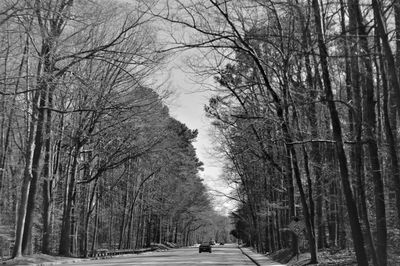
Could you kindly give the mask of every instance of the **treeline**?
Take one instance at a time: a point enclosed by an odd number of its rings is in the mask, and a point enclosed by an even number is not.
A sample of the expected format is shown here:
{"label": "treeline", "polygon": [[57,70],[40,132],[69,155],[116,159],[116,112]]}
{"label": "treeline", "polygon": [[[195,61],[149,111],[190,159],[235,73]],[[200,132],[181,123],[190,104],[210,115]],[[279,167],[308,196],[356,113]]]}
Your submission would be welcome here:
{"label": "treeline", "polygon": [[162,66],[164,56],[157,52],[156,33],[146,7],[138,1],[125,2],[103,1],[4,0],[0,4],[0,109],[0,241],[3,257],[11,244],[13,258],[38,252],[53,254],[83,256],[96,249],[134,249],[148,246],[152,243],[174,242],[179,245],[186,245],[201,241],[206,227],[217,228],[212,222],[217,216],[212,210],[211,201],[199,175],[202,165],[197,157],[193,145],[198,131],[188,129],[185,125],[171,117],[163,101],[165,94],[151,86],[155,70]]}
{"label": "treeline", "polygon": [[400,92],[399,80],[400,60],[400,1],[358,0],[325,1],[315,0],[260,1],[256,0],[220,1],[194,1],[175,1],[177,7],[159,16],[164,19],[186,27],[188,34],[171,50],[181,47],[196,47],[205,51],[206,63],[201,65],[197,59],[190,61],[200,74],[215,77],[215,96],[211,98],[206,110],[214,126],[219,151],[226,159],[224,177],[235,188],[235,196],[240,204],[232,216],[236,222],[235,235],[262,252],[271,252],[284,248],[292,248],[296,252],[296,239],[286,228],[297,217],[304,226],[308,249],[311,254],[311,263],[317,263],[317,250],[328,248],[336,249],[353,248],[359,265],[393,265],[389,258],[399,244],[400,206],[399,136]]}

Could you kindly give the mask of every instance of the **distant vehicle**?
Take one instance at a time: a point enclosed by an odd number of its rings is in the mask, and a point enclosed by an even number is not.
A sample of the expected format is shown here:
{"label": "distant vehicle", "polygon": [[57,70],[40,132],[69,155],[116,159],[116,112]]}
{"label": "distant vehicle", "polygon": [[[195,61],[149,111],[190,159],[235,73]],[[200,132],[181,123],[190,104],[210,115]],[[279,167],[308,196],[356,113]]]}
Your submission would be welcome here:
{"label": "distant vehicle", "polygon": [[211,246],[210,242],[202,242],[204,243],[200,244],[199,249],[199,253],[206,252],[212,253],[210,252],[212,252],[211,247]]}
{"label": "distant vehicle", "polygon": [[210,245],[215,245],[216,244],[214,240],[211,240],[210,243]]}
{"label": "distant vehicle", "polygon": [[224,242],[220,242],[220,245],[224,245]]}

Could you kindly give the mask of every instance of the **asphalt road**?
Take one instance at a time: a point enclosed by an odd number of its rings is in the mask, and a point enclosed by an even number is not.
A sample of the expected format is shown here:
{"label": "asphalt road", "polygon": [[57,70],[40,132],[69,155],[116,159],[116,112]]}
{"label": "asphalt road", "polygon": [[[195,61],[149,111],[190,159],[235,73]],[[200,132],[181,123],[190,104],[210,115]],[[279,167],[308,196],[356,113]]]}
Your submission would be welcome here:
{"label": "asphalt road", "polygon": [[65,265],[83,265],[88,266],[97,265],[118,266],[139,265],[144,265],[148,266],[153,265],[161,266],[170,265],[179,265],[177,266],[186,265],[224,265],[235,266],[256,265],[242,253],[235,245],[224,245],[222,246],[213,246],[212,253],[199,253],[197,248],[182,248],[165,251],[142,253],[143,254],[116,257],[109,259],[90,260],[72,264],[62,264]]}

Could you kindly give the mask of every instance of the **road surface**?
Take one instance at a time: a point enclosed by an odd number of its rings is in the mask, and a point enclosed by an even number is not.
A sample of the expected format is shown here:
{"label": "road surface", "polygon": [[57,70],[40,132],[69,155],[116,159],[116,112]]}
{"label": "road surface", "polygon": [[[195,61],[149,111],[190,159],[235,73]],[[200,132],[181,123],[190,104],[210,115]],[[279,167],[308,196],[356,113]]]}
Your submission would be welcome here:
{"label": "road surface", "polygon": [[223,265],[236,266],[255,265],[247,256],[243,255],[236,245],[225,245],[221,246],[213,246],[212,253],[199,253],[197,248],[193,247],[187,248],[174,249],[166,251],[149,252],[136,255],[122,256],[106,259],[90,260],[72,264],[62,264],[71,266],[76,265],[95,266],[93,265],[120,266],[128,266],[133,265],[138,266],[142,265],[151,266],[156,266],[175,265],[179,266],[188,265]]}

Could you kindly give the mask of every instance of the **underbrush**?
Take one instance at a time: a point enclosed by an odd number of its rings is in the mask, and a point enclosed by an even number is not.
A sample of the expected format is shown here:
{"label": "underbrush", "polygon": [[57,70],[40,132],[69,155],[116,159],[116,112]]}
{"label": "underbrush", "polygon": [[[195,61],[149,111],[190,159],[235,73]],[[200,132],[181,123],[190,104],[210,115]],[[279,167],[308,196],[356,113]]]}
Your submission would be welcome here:
{"label": "underbrush", "polygon": [[[345,249],[341,250],[335,249],[327,249],[318,251],[318,264],[311,264],[318,266],[353,266],[357,265],[356,256],[354,251],[350,249]],[[292,253],[290,249],[283,249],[269,255],[273,260],[291,266],[301,266],[308,265],[311,256],[308,252],[299,254],[299,256],[292,256]],[[400,266],[400,250],[391,245],[388,245],[388,261],[387,265],[394,266]]]}
{"label": "underbrush", "polygon": [[[332,250],[326,249],[328,250],[323,250],[318,252],[318,264],[313,264],[311,265],[326,266],[330,266],[334,265],[341,266],[350,266],[357,265],[354,252],[350,250]],[[283,249],[271,254],[271,258],[276,261],[285,264],[289,266],[300,266],[309,265],[310,257],[310,253],[302,253],[297,256],[293,256],[293,254],[290,249]]]}

